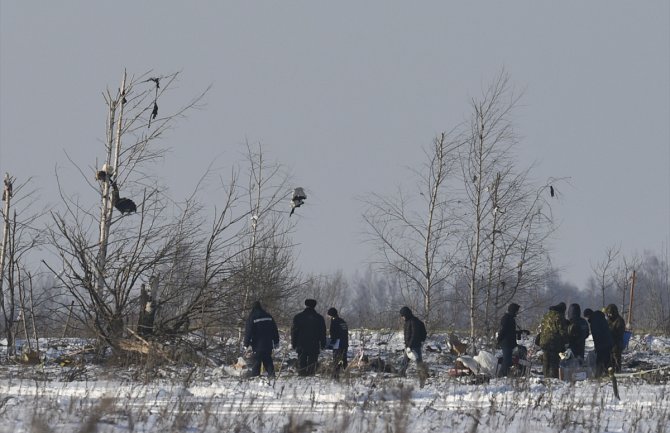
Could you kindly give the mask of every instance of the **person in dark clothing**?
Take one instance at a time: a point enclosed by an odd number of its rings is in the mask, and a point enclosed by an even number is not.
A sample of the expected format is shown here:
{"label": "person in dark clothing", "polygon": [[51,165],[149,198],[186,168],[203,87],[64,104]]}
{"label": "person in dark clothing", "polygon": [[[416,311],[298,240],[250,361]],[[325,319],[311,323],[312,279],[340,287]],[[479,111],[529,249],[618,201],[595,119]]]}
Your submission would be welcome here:
{"label": "person in dark clothing", "polygon": [[590,335],[589,324],[585,319],[581,317],[581,309],[579,305],[580,304],[572,303],[568,309],[568,329],[567,333],[568,337],[568,346],[576,358],[584,359],[585,353],[585,340]]}
{"label": "person in dark clothing", "polygon": [[516,316],[520,308],[519,304],[511,303],[508,307],[507,312],[501,317],[500,328],[497,335],[497,342],[502,350],[503,355],[501,367],[498,371],[498,377],[506,377],[509,369],[512,364],[512,357],[514,348],[517,346],[517,333]]}
{"label": "person in dark clothing", "polygon": [[300,313],[294,316],[291,331],[291,344],[298,354],[298,373],[302,376],[314,375],[316,373],[318,358],[321,349],[325,348],[327,343],[325,319],[315,311],[317,302],[313,299],[306,299],[305,304],[306,308]]}
{"label": "person in dark clothing", "polygon": [[584,316],[588,321],[590,325],[591,334],[593,338],[594,346],[596,354],[596,369],[595,376],[600,377],[606,375],[610,366],[610,360],[613,341],[611,333],[608,326],[607,320],[603,312],[598,310],[594,311],[588,308],[584,310]]}
{"label": "person in dark clothing", "polygon": [[338,379],[340,370],[346,370],[348,363],[347,357],[348,347],[348,324],[338,315],[338,311],[332,307],[326,312],[331,319],[329,332],[330,334],[330,344],[333,348],[333,377]]}
{"label": "person in dark clothing", "polygon": [[540,331],[538,339],[538,345],[543,349],[543,373],[546,378],[559,378],[559,373],[560,353],[564,351],[567,343],[567,330],[564,326],[564,316],[561,315],[561,306],[551,306],[543,318],[540,327]]}
{"label": "person in dark clothing", "polygon": [[253,350],[253,363],[248,376],[253,377],[260,376],[261,363],[266,371],[269,377],[274,377],[275,373],[272,357],[272,352],[279,342],[279,335],[277,326],[272,316],[263,309],[260,302],[257,301],[252,304],[252,309],[247,320],[245,328],[244,346]]}
{"label": "person in dark clothing", "polygon": [[417,369],[421,383],[423,384],[428,375],[428,371],[422,359],[422,345],[427,336],[425,325],[420,319],[413,315],[412,310],[405,306],[400,309],[400,316],[404,318],[404,327],[403,325],[405,350],[400,375],[404,376],[409,365],[410,359],[414,359],[417,365]]}
{"label": "person in dark clothing", "polygon": [[619,314],[617,306],[614,304],[609,304],[605,309],[605,313],[610,331],[613,341],[610,363],[616,372],[621,372],[622,364],[622,353],[624,346],[625,320]]}

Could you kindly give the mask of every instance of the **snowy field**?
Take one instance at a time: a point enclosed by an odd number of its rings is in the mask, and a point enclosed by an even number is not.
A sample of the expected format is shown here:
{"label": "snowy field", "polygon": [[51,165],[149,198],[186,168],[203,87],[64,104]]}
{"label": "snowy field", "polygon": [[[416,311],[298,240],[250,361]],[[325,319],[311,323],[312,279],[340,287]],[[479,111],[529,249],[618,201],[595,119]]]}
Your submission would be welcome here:
{"label": "snowy field", "polygon": [[[484,379],[472,376],[451,377],[448,373],[457,358],[447,350],[446,335],[430,337],[425,352],[431,375],[424,387],[420,387],[414,370],[410,369],[407,379],[353,362],[349,372],[336,382],[326,372],[310,378],[297,377],[293,368],[293,354],[285,346],[275,354],[279,377],[271,382],[261,378],[241,379],[237,370],[228,365],[216,366],[217,356],[208,353],[206,365],[175,366],[167,363],[150,363],[140,366],[102,366],[87,362],[81,340],[44,340],[40,342],[46,353],[46,359],[41,365],[22,365],[4,362],[0,366],[0,432],[305,432],[521,432],[670,432],[670,339],[647,336],[634,336],[629,349],[624,355],[624,372],[617,378],[620,400],[615,397],[610,379],[581,381],[573,383],[543,379],[536,360],[530,378]],[[365,352],[371,359],[383,359],[391,366],[399,361],[402,345],[400,333],[357,331],[352,334],[351,358]],[[4,346],[0,346],[0,358],[6,359]],[[321,354],[325,365],[330,353]]]}

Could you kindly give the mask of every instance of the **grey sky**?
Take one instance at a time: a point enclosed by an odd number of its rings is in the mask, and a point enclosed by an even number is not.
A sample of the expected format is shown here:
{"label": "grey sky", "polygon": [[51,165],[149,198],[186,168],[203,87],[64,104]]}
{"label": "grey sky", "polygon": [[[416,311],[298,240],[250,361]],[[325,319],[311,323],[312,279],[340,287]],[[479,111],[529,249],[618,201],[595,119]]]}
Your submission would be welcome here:
{"label": "grey sky", "polygon": [[469,114],[468,102],[504,68],[525,95],[513,120],[522,139],[518,149],[521,164],[538,163],[533,173],[540,184],[550,177],[570,177],[553,208],[560,227],[552,242],[554,265],[564,268],[563,278],[583,287],[592,263],[602,260],[606,247],[619,244],[625,254],[667,248],[670,232],[670,6],[667,0],[643,2],[615,1],[515,1],[455,2],[345,1],[333,2],[113,1],[1,1],[0,6],[0,173],[10,172],[21,180],[34,175],[45,196],[54,190],[53,166],[69,166],[64,151],[85,167],[104,157],[100,142],[104,137],[105,107],[101,91],[118,86],[125,67],[132,74],[184,72],[172,100],[180,104],[213,83],[205,109],[193,112],[163,140],[172,150],[165,164],[174,198],[185,197],[213,157],[224,167],[239,161],[242,142],[262,142],[269,157],[291,166],[297,184],[309,190],[307,204],[298,210],[299,265],[307,272],[353,271],[362,266],[371,251],[360,242],[362,205],[354,197],[368,191],[389,192],[408,177],[404,167],[421,162],[422,150],[438,132],[449,130]]}

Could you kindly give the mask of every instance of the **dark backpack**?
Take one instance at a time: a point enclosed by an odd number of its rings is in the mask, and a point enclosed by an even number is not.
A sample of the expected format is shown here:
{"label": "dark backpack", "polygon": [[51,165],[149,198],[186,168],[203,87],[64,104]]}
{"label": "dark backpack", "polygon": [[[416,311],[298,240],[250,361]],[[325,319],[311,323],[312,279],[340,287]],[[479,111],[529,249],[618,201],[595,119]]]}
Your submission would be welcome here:
{"label": "dark backpack", "polygon": [[426,328],[424,323],[420,320],[417,318],[415,323],[416,325],[416,331],[418,338],[420,342],[424,342],[426,340],[427,334]]}

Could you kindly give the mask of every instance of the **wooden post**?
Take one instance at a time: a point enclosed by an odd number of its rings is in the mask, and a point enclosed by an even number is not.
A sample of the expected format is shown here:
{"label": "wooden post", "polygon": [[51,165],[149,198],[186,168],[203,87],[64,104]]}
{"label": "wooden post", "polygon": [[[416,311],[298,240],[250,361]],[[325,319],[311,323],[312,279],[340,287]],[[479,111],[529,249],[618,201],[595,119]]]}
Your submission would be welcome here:
{"label": "wooden post", "polygon": [[63,331],[62,338],[64,338],[66,337],[67,329],[68,329],[73,310],[74,305],[74,301],[72,301],[70,307],[69,306],[69,311]]}
{"label": "wooden post", "polygon": [[629,307],[627,323],[628,328],[631,329],[632,327],[632,316],[634,297],[634,290],[636,278],[636,273],[633,269],[632,278],[630,292]]}

